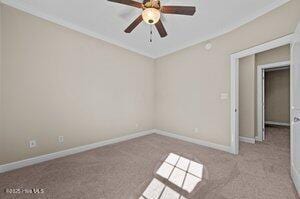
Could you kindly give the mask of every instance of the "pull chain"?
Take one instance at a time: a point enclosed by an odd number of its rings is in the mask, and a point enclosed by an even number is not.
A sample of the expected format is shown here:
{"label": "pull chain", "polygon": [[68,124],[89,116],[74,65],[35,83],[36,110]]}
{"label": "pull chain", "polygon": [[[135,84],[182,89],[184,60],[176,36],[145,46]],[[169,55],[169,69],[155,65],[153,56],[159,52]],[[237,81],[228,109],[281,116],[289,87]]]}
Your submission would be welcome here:
{"label": "pull chain", "polygon": [[150,25],[150,43],[152,43],[153,39],[153,32],[152,25]]}

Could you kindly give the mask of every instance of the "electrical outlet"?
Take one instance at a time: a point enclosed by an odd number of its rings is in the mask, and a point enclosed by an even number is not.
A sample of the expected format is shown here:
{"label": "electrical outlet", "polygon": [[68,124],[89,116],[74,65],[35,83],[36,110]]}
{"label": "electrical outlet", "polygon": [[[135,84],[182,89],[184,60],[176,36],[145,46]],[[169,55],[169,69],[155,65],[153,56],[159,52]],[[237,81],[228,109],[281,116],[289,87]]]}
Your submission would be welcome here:
{"label": "electrical outlet", "polygon": [[199,131],[198,127],[197,129],[196,127],[194,130],[195,133],[198,133]]}
{"label": "electrical outlet", "polygon": [[37,146],[36,140],[30,140],[29,143],[29,148],[33,148]]}
{"label": "electrical outlet", "polygon": [[137,122],[135,125],[136,129],[139,128],[139,124]]}
{"label": "electrical outlet", "polygon": [[59,143],[63,143],[64,141],[64,136],[58,136],[58,141]]}

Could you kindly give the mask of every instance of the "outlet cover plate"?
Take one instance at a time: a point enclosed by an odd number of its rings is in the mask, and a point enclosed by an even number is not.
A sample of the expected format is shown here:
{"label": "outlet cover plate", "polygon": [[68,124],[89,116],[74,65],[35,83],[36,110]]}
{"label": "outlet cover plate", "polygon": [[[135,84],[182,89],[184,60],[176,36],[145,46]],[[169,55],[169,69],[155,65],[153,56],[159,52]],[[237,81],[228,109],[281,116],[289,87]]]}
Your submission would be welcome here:
{"label": "outlet cover plate", "polygon": [[36,140],[30,140],[29,143],[29,148],[33,148],[37,146]]}

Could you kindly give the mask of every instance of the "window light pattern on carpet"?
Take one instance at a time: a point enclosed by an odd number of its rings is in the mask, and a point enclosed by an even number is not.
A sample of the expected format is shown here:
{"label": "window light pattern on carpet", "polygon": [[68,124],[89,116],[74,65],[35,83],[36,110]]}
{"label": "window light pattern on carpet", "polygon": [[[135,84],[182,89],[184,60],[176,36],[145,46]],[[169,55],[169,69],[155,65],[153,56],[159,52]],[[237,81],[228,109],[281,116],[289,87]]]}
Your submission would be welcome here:
{"label": "window light pattern on carpet", "polygon": [[154,178],[148,186],[141,197],[138,199],[186,199],[186,198],[180,195],[180,194],[169,187],[167,186],[163,183],[155,178]]}
{"label": "window light pattern on carpet", "polygon": [[189,193],[191,193],[194,189],[198,183],[202,181],[203,169],[203,165],[173,153],[170,153],[166,159],[157,171],[156,174],[166,179],[170,182],[181,188]]}

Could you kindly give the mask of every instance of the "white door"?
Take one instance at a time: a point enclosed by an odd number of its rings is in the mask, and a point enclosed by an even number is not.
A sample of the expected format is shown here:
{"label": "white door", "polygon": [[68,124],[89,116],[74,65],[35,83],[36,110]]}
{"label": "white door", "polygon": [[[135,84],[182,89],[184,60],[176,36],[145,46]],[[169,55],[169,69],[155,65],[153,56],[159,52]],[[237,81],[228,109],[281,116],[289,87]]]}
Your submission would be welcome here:
{"label": "white door", "polygon": [[265,71],[264,67],[266,67],[266,65],[259,65],[257,71],[257,137],[258,141],[263,141],[265,138]]}
{"label": "white door", "polygon": [[265,140],[265,110],[266,112],[265,105],[265,70],[263,70],[262,73],[262,140]]}
{"label": "white door", "polygon": [[299,23],[294,36],[293,42],[291,46],[291,161],[292,177],[298,190],[298,193],[300,193],[300,23]]}

